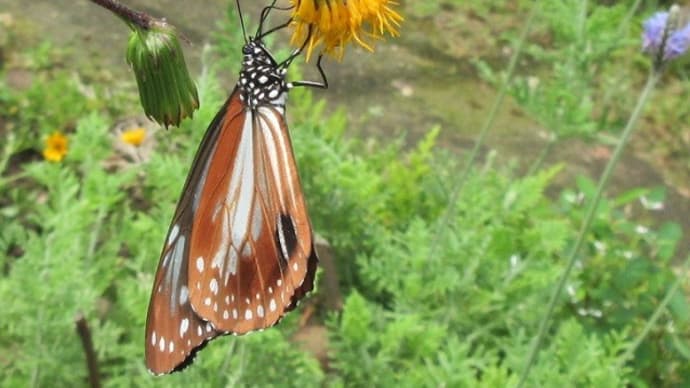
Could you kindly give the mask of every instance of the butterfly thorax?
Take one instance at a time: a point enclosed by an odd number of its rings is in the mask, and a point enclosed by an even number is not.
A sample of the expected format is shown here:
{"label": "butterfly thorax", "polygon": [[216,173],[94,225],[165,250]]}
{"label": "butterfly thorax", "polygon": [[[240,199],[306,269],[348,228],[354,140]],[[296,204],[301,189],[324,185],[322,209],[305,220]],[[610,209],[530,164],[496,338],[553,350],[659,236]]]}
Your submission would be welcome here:
{"label": "butterfly thorax", "polygon": [[286,81],[286,68],[279,66],[261,42],[257,40],[250,40],[243,48],[243,59],[238,86],[240,89],[240,97],[245,104],[252,108],[256,108],[257,106],[269,104],[274,105],[284,105],[289,85]]}

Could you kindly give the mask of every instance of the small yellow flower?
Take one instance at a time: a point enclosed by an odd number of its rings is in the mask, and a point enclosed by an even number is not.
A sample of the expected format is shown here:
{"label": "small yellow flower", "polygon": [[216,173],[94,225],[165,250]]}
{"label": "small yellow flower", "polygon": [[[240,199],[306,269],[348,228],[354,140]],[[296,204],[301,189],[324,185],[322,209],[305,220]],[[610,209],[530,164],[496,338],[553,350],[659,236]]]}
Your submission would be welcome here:
{"label": "small yellow flower", "polygon": [[44,141],[46,146],[43,151],[43,155],[44,159],[53,162],[60,162],[68,152],[68,140],[66,136],[57,130]]}
{"label": "small yellow flower", "polygon": [[292,15],[293,25],[295,29],[291,40],[292,44],[299,46],[307,39],[307,59],[311,56],[313,49],[322,44],[324,53],[333,55],[338,58],[342,58],[345,46],[352,41],[372,52],[373,48],[366,38],[378,39],[383,36],[386,32],[392,36],[399,36],[397,29],[403,19],[392,7],[398,3],[392,0],[291,0],[293,7]]}
{"label": "small yellow flower", "polygon": [[120,135],[121,140],[126,143],[137,147],[142,144],[146,137],[146,129],[142,127],[133,127],[135,128],[128,129],[122,132]]}

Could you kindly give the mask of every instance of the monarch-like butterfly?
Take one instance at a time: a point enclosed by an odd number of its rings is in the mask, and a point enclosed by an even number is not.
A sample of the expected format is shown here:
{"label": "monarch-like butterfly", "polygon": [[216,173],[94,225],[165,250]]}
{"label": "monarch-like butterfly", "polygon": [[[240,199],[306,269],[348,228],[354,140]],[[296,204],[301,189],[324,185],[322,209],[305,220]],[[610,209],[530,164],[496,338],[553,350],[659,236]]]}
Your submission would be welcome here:
{"label": "monarch-like butterfly", "polygon": [[275,0],[271,6],[264,8],[256,35],[247,39],[240,11],[239,15],[245,40],[242,67],[237,85],[206,131],[186,181],[162,251],[154,283],[147,317],[145,350],[147,368],[156,375],[184,369],[208,340],[224,334],[241,334],[272,326],[312,288],[318,260],[314,248],[312,230],[301,188],[285,118],[285,107],[288,90],[295,86],[327,87],[327,82],[318,60],[317,66],[324,83],[304,81],[290,83],[286,81],[287,68],[305,47],[306,43],[279,64],[264,46],[263,39],[267,34],[286,26],[289,22],[265,32],[261,29],[270,10],[275,8]]}

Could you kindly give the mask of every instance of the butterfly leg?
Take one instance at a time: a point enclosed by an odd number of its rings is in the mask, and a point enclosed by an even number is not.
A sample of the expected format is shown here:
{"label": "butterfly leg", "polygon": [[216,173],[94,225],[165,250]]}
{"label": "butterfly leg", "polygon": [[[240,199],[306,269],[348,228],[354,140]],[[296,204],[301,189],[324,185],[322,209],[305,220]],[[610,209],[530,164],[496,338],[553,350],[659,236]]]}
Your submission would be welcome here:
{"label": "butterfly leg", "polygon": [[328,81],[324,71],[322,67],[322,62],[323,54],[320,54],[317,60],[316,66],[322,79],[321,82],[313,81],[298,81],[290,83],[293,87],[297,86],[310,87],[314,87],[324,89],[328,89]]}

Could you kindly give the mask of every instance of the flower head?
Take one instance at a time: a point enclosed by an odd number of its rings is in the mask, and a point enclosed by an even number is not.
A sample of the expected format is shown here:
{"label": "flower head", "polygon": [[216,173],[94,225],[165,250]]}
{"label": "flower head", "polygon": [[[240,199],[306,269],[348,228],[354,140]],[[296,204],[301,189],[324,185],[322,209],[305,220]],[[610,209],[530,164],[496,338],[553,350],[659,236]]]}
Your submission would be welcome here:
{"label": "flower head", "polygon": [[690,23],[680,21],[678,6],[672,6],[670,12],[657,12],[645,21],[643,25],[644,29],[642,37],[643,42],[642,47],[643,51],[655,57],[659,64],[664,63],[670,60],[678,57],[685,53],[690,47]]}
{"label": "flower head", "polygon": [[292,19],[295,30],[292,36],[292,44],[300,46],[307,40],[307,59],[311,56],[313,49],[321,45],[324,52],[342,58],[345,46],[352,41],[372,52],[373,47],[367,38],[377,39],[387,33],[394,37],[399,35],[397,29],[403,18],[391,7],[398,4],[392,0],[290,0],[293,6]]}
{"label": "flower head", "polygon": [[172,26],[162,21],[156,21],[147,29],[131,24],[133,31],[130,36],[127,51],[127,60],[135,74],[139,91],[141,103],[147,116],[159,123],[166,126],[171,125],[177,126],[185,117],[191,117],[199,105],[197,89],[188,72],[176,31]]}
{"label": "flower head", "polygon": [[45,147],[43,151],[43,155],[44,159],[53,162],[60,162],[64,157],[67,153],[68,149],[68,140],[66,136],[60,132],[56,131],[48,137],[45,141]]}
{"label": "flower head", "polygon": [[142,127],[135,127],[128,129],[124,130],[120,135],[120,139],[125,143],[138,147],[142,144],[146,137],[146,129]]}

